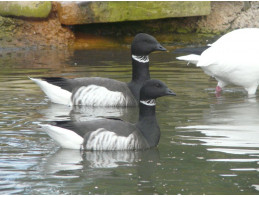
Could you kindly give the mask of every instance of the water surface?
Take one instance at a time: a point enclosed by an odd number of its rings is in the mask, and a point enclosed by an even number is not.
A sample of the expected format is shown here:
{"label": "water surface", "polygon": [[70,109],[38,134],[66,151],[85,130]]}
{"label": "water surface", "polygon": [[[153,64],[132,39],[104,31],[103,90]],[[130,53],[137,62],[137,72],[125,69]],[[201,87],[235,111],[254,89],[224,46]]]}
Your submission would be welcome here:
{"label": "water surface", "polygon": [[165,97],[157,99],[157,118],[160,125],[161,135],[159,146],[153,149],[142,151],[97,151],[81,153],[75,150],[60,149],[45,133],[38,128],[38,124],[61,120],[83,121],[102,116],[118,117],[131,122],[137,122],[138,108],[73,108],[51,103],[34,83],[27,77],[53,76],[74,77],[95,76],[106,77],[128,82],[131,78],[131,65],[129,48],[124,47],[121,49],[117,48],[97,50],[64,51],[50,50],[1,52],[0,59],[0,146],[1,150],[0,161],[0,194],[259,194],[259,104],[258,96],[250,99],[240,87],[230,86],[218,97],[215,96],[214,89],[216,85],[216,81],[210,78],[200,69],[182,62],[176,61],[175,56],[172,52],[161,52],[150,55],[150,63],[151,77],[164,81],[177,95],[176,97]]}

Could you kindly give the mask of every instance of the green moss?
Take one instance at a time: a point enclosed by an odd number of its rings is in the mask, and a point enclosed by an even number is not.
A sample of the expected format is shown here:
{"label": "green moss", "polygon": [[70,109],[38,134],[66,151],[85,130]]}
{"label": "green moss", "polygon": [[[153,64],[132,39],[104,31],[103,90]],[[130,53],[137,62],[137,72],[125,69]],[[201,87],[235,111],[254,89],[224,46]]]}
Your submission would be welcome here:
{"label": "green moss", "polygon": [[155,2],[149,1],[118,1],[120,2],[113,1],[109,1],[105,2],[93,2],[82,6],[89,11],[89,6],[91,11],[90,18],[91,18],[90,22],[111,22],[120,21],[143,20],[148,20],[165,18],[176,17],[195,16],[206,15],[210,13],[210,2],[206,1],[186,1],[182,2],[176,1],[159,1]]}
{"label": "green moss", "polygon": [[179,27],[176,31],[178,32],[176,33],[182,33],[187,34],[185,33],[190,33],[190,29],[188,28]]}
{"label": "green moss", "polygon": [[48,16],[51,10],[52,6],[51,7],[51,2],[47,1],[23,2],[17,1],[19,2],[0,2],[0,15],[5,16],[17,16],[28,17],[45,18]]}
{"label": "green moss", "polygon": [[16,26],[13,20],[9,18],[0,17],[0,39],[3,40],[3,39],[10,40],[10,39],[12,36]]}
{"label": "green moss", "polygon": [[5,17],[1,17],[0,15],[0,48],[3,48],[13,46],[15,45],[17,40],[17,36],[16,34],[18,29],[23,26],[24,22],[22,20],[13,18]]}

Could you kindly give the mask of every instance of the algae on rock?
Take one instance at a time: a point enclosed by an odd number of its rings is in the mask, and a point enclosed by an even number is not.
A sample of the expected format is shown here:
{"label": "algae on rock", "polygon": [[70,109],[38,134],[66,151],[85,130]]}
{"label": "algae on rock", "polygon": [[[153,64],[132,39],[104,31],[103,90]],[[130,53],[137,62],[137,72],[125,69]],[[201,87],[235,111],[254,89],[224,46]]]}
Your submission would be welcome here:
{"label": "algae on rock", "polygon": [[155,2],[151,1],[103,1],[89,2],[60,2],[58,8],[59,17],[62,24],[69,25],[87,24],[94,23],[105,23],[116,22],[131,21],[148,20],[169,18],[176,17],[185,17],[207,15],[210,13],[210,1],[186,1],[182,2],[174,1],[159,1]]}
{"label": "algae on rock", "polygon": [[25,17],[42,18],[46,18],[50,14],[52,7],[52,6],[51,2],[47,1],[1,1],[0,4],[0,15],[3,16],[8,16]]}

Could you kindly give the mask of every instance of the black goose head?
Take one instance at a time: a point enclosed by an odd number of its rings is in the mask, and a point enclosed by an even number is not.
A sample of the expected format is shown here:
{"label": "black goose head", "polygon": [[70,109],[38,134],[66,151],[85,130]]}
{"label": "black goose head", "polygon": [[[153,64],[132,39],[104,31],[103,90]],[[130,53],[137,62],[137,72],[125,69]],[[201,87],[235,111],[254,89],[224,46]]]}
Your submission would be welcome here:
{"label": "black goose head", "polygon": [[133,55],[140,56],[146,56],[150,54],[151,52],[156,51],[166,51],[166,49],[152,36],[144,33],[140,33],[136,35],[132,42],[131,48],[131,52]]}
{"label": "black goose head", "polygon": [[156,99],[156,98],[168,95],[175,96],[176,94],[166,86],[166,84],[159,80],[151,79],[153,80],[148,80],[145,82],[140,90],[140,100],[149,100]]}

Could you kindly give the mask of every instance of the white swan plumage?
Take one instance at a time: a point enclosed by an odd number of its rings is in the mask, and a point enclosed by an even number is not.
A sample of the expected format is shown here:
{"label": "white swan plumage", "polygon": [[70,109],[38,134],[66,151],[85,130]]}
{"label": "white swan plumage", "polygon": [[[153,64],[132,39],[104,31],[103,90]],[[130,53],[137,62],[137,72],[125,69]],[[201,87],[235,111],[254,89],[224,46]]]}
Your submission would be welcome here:
{"label": "white swan plumage", "polygon": [[216,92],[220,92],[222,88],[229,84],[232,84],[243,87],[248,93],[249,95],[253,95],[256,93],[257,87],[259,83],[259,63],[258,59],[259,53],[259,28],[246,28],[235,30],[224,35],[215,42],[208,46],[211,46],[199,55],[192,54],[184,56],[177,57],[178,60],[183,60],[195,64],[203,69],[205,73],[215,78],[218,82],[216,89]]}

